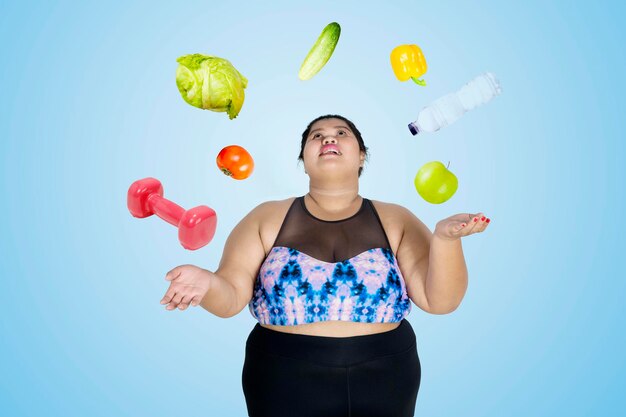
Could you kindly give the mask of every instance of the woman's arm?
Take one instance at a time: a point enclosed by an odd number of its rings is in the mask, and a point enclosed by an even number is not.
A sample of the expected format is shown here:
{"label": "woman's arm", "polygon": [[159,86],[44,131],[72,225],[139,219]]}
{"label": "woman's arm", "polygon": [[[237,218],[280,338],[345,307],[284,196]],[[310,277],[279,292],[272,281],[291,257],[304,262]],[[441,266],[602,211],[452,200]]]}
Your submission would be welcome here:
{"label": "woman's arm", "polygon": [[440,237],[436,230],[431,239],[428,270],[425,285],[425,291],[432,314],[446,314],[455,310],[460,304],[466,292],[468,283],[468,274],[461,243],[461,239],[457,238],[450,240]]}
{"label": "woman's arm", "polygon": [[463,229],[468,225],[460,220],[470,218],[467,214],[454,216],[439,222],[433,234],[412,212],[403,207],[395,205],[396,216],[403,226],[403,232],[397,253],[398,263],[407,284],[409,295],[413,302],[424,311],[434,314],[447,314],[458,308],[466,292],[468,283],[468,274],[462,249],[460,237],[475,232],[482,231],[487,226],[479,222],[471,227],[476,230]]}
{"label": "woman's arm", "polygon": [[260,224],[266,213],[268,203],[263,203],[254,209],[236,225],[227,239],[219,266],[215,273],[211,273],[211,279],[209,289],[201,302],[201,306],[211,313],[224,318],[231,317],[239,313],[248,303],[251,299],[255,280],[259,269],[265,257],[265,252],[260,235]]}
{"label": "woman's arm", "polygon": [[426,290],[431,308],[437,311],[450,312],[455,310],[460,304],[466,292],[468,283],[468,275],[460,239],[471,234],[483,232],[489,225],[490,219],[480,213],[475,214],[461,213],[439,221],[436,226],[430,244],[429,267],[426,282]]}

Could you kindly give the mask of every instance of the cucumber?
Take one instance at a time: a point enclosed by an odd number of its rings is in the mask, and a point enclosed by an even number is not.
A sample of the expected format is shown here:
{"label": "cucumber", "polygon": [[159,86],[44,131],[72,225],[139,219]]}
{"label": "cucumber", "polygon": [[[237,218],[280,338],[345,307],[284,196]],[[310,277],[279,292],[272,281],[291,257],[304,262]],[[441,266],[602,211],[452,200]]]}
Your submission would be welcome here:
{"label": "cucumber", "polygon": [[304,60],[299,70],[298,77],[302,80],[309,80],[320,71],[330,58],[336,46],[339,39],[341,29],[339,24],[335,22],[332,22],[325,27],[315,43]]}

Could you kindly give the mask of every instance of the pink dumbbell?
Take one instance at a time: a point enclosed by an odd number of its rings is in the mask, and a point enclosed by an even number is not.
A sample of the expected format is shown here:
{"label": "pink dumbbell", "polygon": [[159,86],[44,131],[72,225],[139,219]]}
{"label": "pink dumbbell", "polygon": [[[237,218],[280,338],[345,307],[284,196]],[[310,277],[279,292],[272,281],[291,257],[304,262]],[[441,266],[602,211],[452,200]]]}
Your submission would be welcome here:
{"label": "pink dumbbell", "polygon": [[160,182],[154,178],[146,178],[135,182],[129,187],[127,198],[128,209],[133,216],[139,218],[144,218],[155,214],[162,219],[179,228],[179,239],[184,249],[195,250],[201,248],[210,242],[215,234],[217,219],[215,211],[207,206],[200,206],[187,210],[168,200],[163,197],[163,188]]}

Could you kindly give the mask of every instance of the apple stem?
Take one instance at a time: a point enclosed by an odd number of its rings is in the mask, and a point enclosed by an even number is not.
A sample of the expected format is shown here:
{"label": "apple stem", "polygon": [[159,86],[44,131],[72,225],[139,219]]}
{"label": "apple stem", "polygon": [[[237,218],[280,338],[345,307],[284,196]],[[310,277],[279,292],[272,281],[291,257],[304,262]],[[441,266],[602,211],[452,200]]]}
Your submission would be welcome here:
{"label": "apple stem", "polygon": [[449,160],[447,167],[446,167],[448,170],[450,163],[450,162]]}

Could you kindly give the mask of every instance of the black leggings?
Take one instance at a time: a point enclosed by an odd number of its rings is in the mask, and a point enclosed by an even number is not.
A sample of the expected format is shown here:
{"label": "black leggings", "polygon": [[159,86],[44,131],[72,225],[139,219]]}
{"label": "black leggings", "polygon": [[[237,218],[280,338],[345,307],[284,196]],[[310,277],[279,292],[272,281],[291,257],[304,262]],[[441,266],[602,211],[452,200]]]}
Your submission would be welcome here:
{"label": "black leggings", "polygon": [[396,329],[378,334],[348,337],[327,337],[291,334],[268,329],[256,324],[246,341],[246,353],[242,376],[242,383],[249,417],[371,417],[378,416],[413,417],[421,376],[421,369],[417,351],[415,332],[405,318]]}

